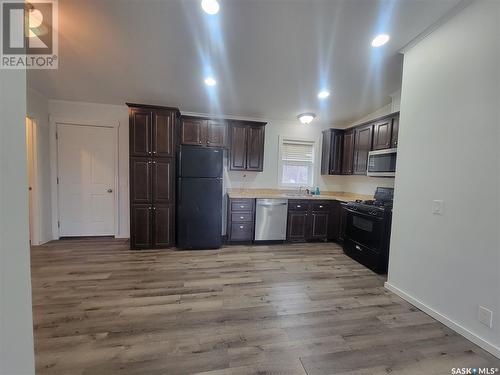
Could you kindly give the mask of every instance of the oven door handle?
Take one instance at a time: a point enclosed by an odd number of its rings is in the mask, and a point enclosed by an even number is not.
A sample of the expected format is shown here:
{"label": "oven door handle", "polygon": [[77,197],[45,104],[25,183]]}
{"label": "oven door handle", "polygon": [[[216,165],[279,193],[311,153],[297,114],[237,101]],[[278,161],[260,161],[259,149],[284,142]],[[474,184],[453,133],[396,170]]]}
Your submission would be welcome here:
{"label": "oven door handle", "polygon": [[347,208],[345,208],[346,211],[350,213],[354,214],[368,218],[379,220],[379,221],[383,220],[383,217],[374,216],[357,211],[352,210]]}

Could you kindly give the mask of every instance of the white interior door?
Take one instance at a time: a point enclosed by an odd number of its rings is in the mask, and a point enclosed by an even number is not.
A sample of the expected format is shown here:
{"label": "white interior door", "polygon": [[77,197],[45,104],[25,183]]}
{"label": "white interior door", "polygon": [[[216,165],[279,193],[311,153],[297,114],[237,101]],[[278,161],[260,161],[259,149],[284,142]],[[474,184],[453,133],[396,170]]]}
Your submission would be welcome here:
{"label": "white interior door", "polygon": [[60,229],[60,236],[93,236],[114,235],[115,229],[115,134],[112,128],[88,126],[57,124],[58,142],[58,198]]}

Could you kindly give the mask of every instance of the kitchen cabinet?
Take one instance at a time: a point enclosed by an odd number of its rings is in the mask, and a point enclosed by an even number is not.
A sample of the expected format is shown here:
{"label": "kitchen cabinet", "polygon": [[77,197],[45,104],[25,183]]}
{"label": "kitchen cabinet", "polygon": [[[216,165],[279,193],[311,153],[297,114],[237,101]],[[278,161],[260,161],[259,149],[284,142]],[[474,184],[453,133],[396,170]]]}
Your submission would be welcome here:
{"label": "kitchen cabinet", "polygon": [[393,118],[389,118],[376,122],[373,126],[373,141],[372,150],[378,150],[387,149],[391,147],[392,142],[392,138]]}
{"label": "kitchen cabinet", "polygon": [[342,158],[342,175],[351,175],[353,172],[353,164],[354,150],[355,134],[354,130],[349,130],[345,132],[344,136]]}
{"label": "kitchen cabinet", "polygon": [[126,103],[129,107],[129,149],[130,157],[129,161],[130,183],[130,225],[131,249],[163,248],[174,245],[174,229],[175,191],[174,187],[175,179],[175,150],[174,145],[175,129],[179,116],[179,111],[175,108],[152,106]]}
{"label": "kitchen cabinet", "polygon": [[362,126],[355,128],[354,154],[353,169],[353,174],[358,175],[366,175],[367,172],[368,154],[372,147],[372,142],[373,124]]}
{"label": "kitchen cabinet", "polygon": [[329,233],[329,221],[331,217],[331,203],[327,201],[289,200],[288,207],[287,240],[291,242],[320,241],[327,241]]}
{"label": "kitchen cabinet", "polygon": [[226,132],[227,126],[225,121],[219,120],[207,120],[206,142],[207,146],[216,147],[226,147]]}
{"label": "kitchen cabinet", "polygon": [[335,201],[331,201],[330,206],[331,206],[330,213],[331,214],[329,222],[328,235],[328,239],[332,241],[340,241],[341,233],[341,202],[336,200]]}
{"label": "kitchen cabinet", "polygon": [[186,145],[194,145],[214,147],[225,147],[226,130],[227,126],[225,121],[221,120],[214,120],[196,117],[186,116],[182,116],[180,130],[180,143]]}
{"label": "kitchen cabinet", "polygon": [[249,242],[253,241],[254,237],[255,207],[255,199],[233,199],[229,198],[228,201],[227,228],[227,234],[228,242]]}
{"label": "kitchen cabinet", "polygon": [[244,121],[231,121],[229,127],[229,166],[230,170],[241,171],[255,171],[259,172],[263,171],[264,155],[265,129],[265,123],[250,122]]}
{"label": "kitchen cabinet", "polygon": [[342,174],[342,161],[344,141],[344,131],[339,129],[330,129],[323,131],[322,144],[321,167],[321,175],[338,175]]}
{"label": "kitchen cabinet", "polygon": [[399,125],[399,116],[397,116],[393,118],[392,128],[391,141],[391,148],[396,148],[398,147],[398,143]]}

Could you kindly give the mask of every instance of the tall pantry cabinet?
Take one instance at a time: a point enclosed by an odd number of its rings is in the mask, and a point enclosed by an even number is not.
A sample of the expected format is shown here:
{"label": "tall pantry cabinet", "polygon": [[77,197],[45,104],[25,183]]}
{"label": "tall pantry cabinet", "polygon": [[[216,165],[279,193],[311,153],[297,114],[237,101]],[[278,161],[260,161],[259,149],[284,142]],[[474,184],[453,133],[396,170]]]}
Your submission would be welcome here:
{"label": "tall pantry cabinet", "polygon": [[131,249],[138,249],[163,248],[173,246],[175,242],[175,134],[176,125],[179,119],[179,110],[175,108],[143,105],[127,103],[129,107],[129,142],[130,194],[130,233]]}

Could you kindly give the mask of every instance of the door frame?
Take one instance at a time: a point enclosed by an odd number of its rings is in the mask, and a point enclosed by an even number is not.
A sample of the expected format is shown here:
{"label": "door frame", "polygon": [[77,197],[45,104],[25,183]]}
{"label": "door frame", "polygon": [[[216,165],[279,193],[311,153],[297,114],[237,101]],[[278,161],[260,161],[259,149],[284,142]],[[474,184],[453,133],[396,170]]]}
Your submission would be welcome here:
{"label": "door frame", "polygon": [[[39,200],[38,181],[39,177],[38,160],[37,129],[38,125],[36,119],[30,116],[26,116],[26,129],[28,126],[28,121],[31,128],[32,167],[33,167],[32,173],[31,196],[31,204],[29,201],[29,220],[31,220],[31,229],[29,234],[29,238],[32,246],[40,245],[41,232],[39,212]],[[30,174],[30,161],[27,154],[27,173]],[[28,133],[26,133],[26,147],[28,147]],[[27,181],[29,189],[29,176]]]}
{"label": "door frame", "polygon": [[119,197],[120,193],[119,178],[119,122],[113,123],[104,123],[71,117],[65,116],[49,116],[50,160],[51,179],[52,223],[52,229],[53,239],[60,239],[59,219],[59,190],[57,181],[58,175],[58,151],[57,128],[57,124],[73,126],[86,126],[108,128],[113,129],[113,142],[114,148],[113,152],[114,158],[114,189],[115,193],[114,198],[114,234],[115,238],[119,236],[119,228],[120,222],[119,211]]}

